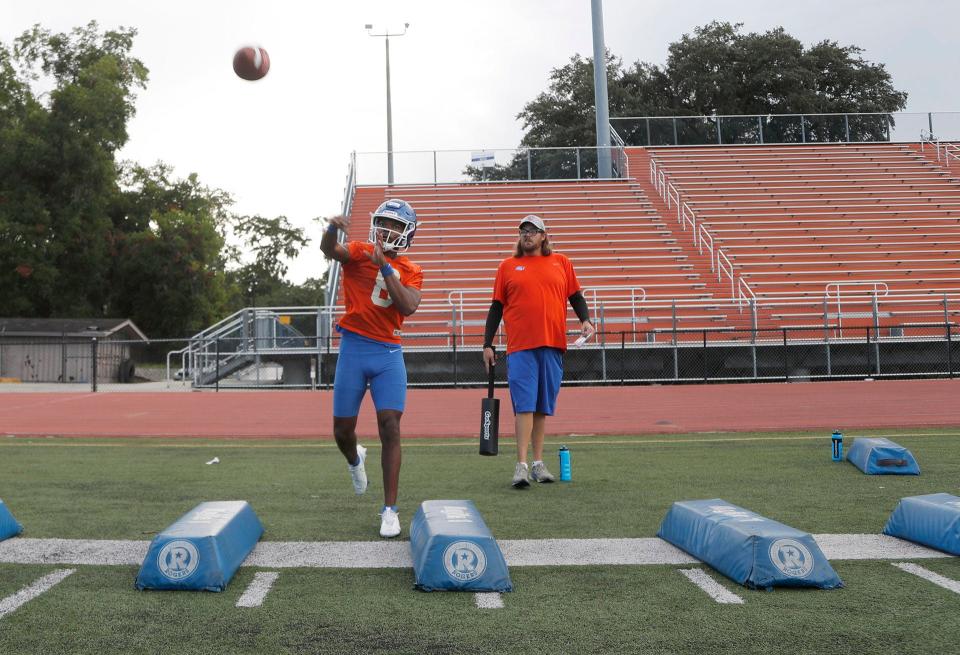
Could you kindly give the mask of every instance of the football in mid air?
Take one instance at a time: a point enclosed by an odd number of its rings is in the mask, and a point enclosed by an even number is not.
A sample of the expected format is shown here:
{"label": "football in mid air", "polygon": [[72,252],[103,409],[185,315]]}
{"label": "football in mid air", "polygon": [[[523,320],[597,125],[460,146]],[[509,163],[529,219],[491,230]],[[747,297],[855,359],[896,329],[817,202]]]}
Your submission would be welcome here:
{"label": "football in mid air", "polygon": [[235,72],[240,78],[250,81],[255,81],[264,77],[269,72],[270,61],[268,53],[264,48],[253,46],[246,46],[239,49],[235,54],[233,60],[233,68]]}

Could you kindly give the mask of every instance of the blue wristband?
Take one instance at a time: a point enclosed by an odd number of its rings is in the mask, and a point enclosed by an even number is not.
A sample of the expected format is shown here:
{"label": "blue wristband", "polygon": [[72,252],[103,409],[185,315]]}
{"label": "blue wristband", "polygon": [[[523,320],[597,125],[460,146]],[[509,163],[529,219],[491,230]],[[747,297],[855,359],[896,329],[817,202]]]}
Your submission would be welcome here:
{"label": "blue wristband", "polygon": [[337,226],[333,224],[329,224],[326,229],[326,231],[330,233],[334,233],[338,230]]}
{"label": "blue wristband", "polygon": [[389,276],[394,274],[394,270],[392,266],[388,263],[387,263],[380,267],[380,271],[381,275],[385,278]]}

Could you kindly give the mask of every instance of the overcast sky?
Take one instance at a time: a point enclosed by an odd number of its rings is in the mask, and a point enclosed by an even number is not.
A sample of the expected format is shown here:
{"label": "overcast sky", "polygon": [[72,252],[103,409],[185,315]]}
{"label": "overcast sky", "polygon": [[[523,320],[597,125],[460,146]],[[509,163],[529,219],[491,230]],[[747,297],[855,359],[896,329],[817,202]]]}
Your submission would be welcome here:
{"label": "overcast sky", "polygon": [[[311,218],[338,213],[351,151],[386,151],[384,41],[367,36],[364,23],[398,32],[409,21],[407,36],[391,40],[394,151],[511,148],[518,144],[523,129],[514,116],[547,85],[551,69],[564,65],[573,54],[592,55],[590,0],[441,0],[263,1],[0,0],[0,40],[7,44],[35,23],[60,32],[96,19],[102,28],[133,27],[138,30],[133,52],[151,70],[147,88],[138,94],[137,115],[129,126],[130,140],[120,155],[147,165],[163,160],[181,177],[195,171],[204,183],[233,194],[237,213],[285,216],[317,237]],[[745,31],[764,31],[780,25],[808,46],[824,39],[864,48],[867,61],[886,64],[896,88],[909,92],[907,111],[960,111],[960,56],[953,33],[960,22],[960,3],[955,0],[807,0],[800,2],[737,0],[604,0],[606,46],[627,64],[640,60],[663,65],[668,44],[713,19],[744,23]],[[271,73],[259,82],[246,82],[234,76],[231,67],[233,51],[244,43],[264,46],[271,57]],[[290,270],[296,282],[324,271],[316,241]]]}

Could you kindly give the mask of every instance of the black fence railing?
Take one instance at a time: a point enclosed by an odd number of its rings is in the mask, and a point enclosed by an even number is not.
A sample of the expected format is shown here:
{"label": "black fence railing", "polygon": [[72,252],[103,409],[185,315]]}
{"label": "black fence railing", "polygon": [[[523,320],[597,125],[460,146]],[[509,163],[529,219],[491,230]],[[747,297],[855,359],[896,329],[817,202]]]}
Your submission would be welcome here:
{"label": "black fence railing", "polygon": [[[844,328],[841,334],[818,326],[757,329],[718,328],[666,333],[660,330],[601,332],[582,348],[569,348],[564,359],[564,385],[584,385],[834,380],[839,379],[952,377],[960,373],[960,330],[954,323],[910,323],[898,326]],[[0,339],[0,377],[12,382],[75,385],[78,389],[98,391],[122,385],[127,391],[135,388],[192,389],[257,388],[300,389],[330,389],[334,383],[340,335],[326,337],[300,336],[296,338],[129,341],[82,339],[22,340]],[[446,332],[405,336],[403,349],[410,387],[482,387],[487,383],[479,345],[463,346],[463,335]],[[502,366],[497,383],[504,384],[506,366]],[[480,343],[480,337],[466,341]]]}

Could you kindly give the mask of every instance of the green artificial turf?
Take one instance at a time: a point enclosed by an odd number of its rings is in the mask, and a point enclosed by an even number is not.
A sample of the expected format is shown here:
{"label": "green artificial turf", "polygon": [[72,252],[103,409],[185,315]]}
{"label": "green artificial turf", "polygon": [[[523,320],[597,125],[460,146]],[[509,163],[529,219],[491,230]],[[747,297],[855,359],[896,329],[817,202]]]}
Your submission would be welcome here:
{"label": "green artificial turf", "polygon": [[[723,585],[744,598],[744,605],[718,605],[670,566],[514,568],[512,576],[516,591],[503,596],[504,609],[478,610],[470,593],[421,593],[412,589],[410,572],[397,569],[344,571],[284,569],[262,608],[235,608],[236,600],[253,577],[253,570],[241,570],[225,593],[133,591],[134,567],[79,567],[76,574],[0,622],[0,653],[162,653],[166,655],[216,653],[411,653],[503,653],[508,652],[734,654],[769,653],[818,654],[902,653],[907,654],[951,653],[960,641],[960,623],[953,619],[960,610],[960,597],[880,562],[838,562],[836,568],[848,587],[832,591],[803,590],[747,591],[711,572]],[[960,579],[960,564],[955,560],[936,561],[941,573]],[[22,566],[38,577],[50,569]],[[6,576],[12,565],[0,565],[0,575]]]}
{"label": "green artificial turf", "polygon": [[[242,567],[225,592],[138,592],[132,587],[137,567],[0,564],[0,600],[56,569],[75,568],[76,574],[0,620],[0,653],[389,653],[749,653],[949,653],[960,643],[960,596],[879,561],[836,561],[833,565],[847,586],[835,591],[801,590],[750,591],[707,569],[715,580],[746,600],[744,605],[720,605],[669,566],[512,567],[513,593],[503,595],[504,609],[477,610],[472,593],[417,593],[410,569],[284,569],[261,608],[236,608],[235,602],[257,571]],[[507,443],[495,459],[477,456],[475,441],[405,441],[400,501],[404,540],[414,511],[422,499],[472,499],[498,539],[652,537],[673,500],[719,497],[811,533],[878,533],[900,497],[935,492],[960,494],[958,433],[947,430],[908,435],[882,432],[913,451],[924,473],[919,477],[865,476],[848,463],[831,463],[829,435],[682,435],[565,439],[572,453],[573,481],[516,491],[509,487],[514,451]],[[372,484],[367,496],[354,496],[342,457],[329,442],[0,439],[0,496],[26,528],[23,537],[148,540],[202,500],[248,499],[264,524],[268,541],[376,540],[381,491],[377,444],[369,443],[368,470]],[[944,558],[916,562],[948,578],[960,581],[960,559]],[[557,440],[549,440],[547,461],[556,474]]]}
{"label": "green artificial turf", "polygon": [[[541,538],[651,537],[672,502],[685,499],[719,498],[812,533],[879,533],[899,497],[936,492],[960,493],[958,436],[948,432],[921,436],[900,435],[894,438],[914,453],[922,467],[922,476],[865,476],[850,464],[831,462],[829,435],[715,435],[565,439],[571,450],[573,481],[518,490],[510,488],[515,450],[504,444],[498,457],[479,457],[474,441],[411,440],[404,444],[400,494],[401,521],[408,523],[420,501],[428,499],[469,499],[475,502],[496,536],[502,539]],[[249,500],[266,528],[268,540],[375,540],[382,494],[378,444],[370,442],[367,469],[372,484],[366,496],[354,496],[343,458],[330,442],[217,442],[30,440],[0,440],[0,457],[4,461],[0,495],[25,527],[24,536],[93,539],[149,539],[202,500]],[[557,440],[548,443],[546,461],[557,474]],[[204,464],[216,456],[220,464]]]}

